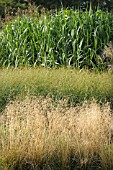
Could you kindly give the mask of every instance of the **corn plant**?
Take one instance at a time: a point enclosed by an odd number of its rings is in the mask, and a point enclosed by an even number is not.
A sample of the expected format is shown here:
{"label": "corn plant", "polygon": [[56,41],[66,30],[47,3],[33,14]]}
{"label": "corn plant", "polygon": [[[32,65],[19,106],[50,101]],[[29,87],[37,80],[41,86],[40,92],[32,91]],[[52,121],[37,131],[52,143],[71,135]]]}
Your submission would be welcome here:
{"label": "corn plant", "polygon": [[1,66],[5,66],[7,67],[12,66],[16,67],[21,66],[33,66],[40,65],[50,67],[63,65],[64,66],[69,66],[81,68],[85,67],[86,68],[95,68],[100,69],[106,66],[105,59],[101,54],[105,46],[112,40],[113,34],[113,13],[103,12],[100,10],[93,12],[91,9],[84,12],[80,10],[66,9],[65,10],[61,9],[61,10],[49,15],[45,14],[39,18],[35,18],[24,16],[22,18],[18,18],[10,23],[3,27],[2,32],[0,36],[0,60]]}

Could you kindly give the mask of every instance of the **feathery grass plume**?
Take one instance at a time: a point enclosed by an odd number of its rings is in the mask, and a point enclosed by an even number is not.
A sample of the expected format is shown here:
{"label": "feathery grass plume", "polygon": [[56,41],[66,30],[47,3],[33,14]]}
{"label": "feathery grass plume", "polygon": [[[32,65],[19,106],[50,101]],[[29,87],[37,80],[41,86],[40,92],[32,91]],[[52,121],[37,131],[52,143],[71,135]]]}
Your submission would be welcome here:
{"label": "feathery grass plume", "polygon": [[3,113],[0,117],[0,134],[1,138],[0,143],[0,159],[2,163],[3,168],[9,170],[22,170],[26,168],[34,170],[49,169],[67,169],[67,170],[76,168],[78,165],[78,169],[82,168],[83,169],[87,168],[93,169],[94,166],[96,170],[101,166],[103,170],[106,169],[112,170],[113,166],[113,160],[111,156],[113,154],[113,150],[110,150],[111,146],[110,142],[111,138],[111,115],[109,105],[101,107],[97,105],[95,101],[90,102],[86,102],[82,105],[78,105],[77,107],[67,107],[67,100],[62,100],[58,101],[55,105],[52,104],[52,100],[49,98],[38,97],[40,98],[32,97],[26,97],[26,99],[22,101],[18,100],[9,103]]}

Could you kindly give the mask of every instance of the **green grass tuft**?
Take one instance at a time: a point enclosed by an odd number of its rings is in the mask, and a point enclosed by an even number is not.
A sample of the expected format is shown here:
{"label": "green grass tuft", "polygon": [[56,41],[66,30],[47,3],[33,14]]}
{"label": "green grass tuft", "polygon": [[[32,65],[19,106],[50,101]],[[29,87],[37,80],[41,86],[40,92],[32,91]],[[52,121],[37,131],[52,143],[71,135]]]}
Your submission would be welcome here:
{"label": "green grass tuft", "polygon": [[60,99],[63,98],[68,98],[69,103],[75,105],[76,103],[80,103],[81,101],[90,100],[94,98],[101,103],[106,102],[110,102],[112,106],[113,104],[113,74],[109,72],[97,73],[84,70],[66,69],[64,68],[56,69],[34,68],[31,68],[27,69],[1,69],[0,72],[0,108],[2,111],[5,106],[10,100],[10,99],[14,99],[18,96],[25,98],[25,96],[32,96],[30,95],[37,96],[49,96],[54,100]]}

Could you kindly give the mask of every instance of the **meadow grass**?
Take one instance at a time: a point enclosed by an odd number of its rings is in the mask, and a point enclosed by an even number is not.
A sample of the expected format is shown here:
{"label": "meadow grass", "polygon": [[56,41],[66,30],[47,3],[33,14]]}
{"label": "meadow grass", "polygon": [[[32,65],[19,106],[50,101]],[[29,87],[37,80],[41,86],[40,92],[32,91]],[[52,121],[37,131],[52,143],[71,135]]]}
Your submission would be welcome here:
{"label": "meadow grass", "polygon": [[68,107],[67,100],[60,100],[53,104],[51,98],[39,97],[30,97],[26,96],[24,100],[17,99],[9,103],[2,114],[0,114],[0,153],[1,169],[6,170],[25,170],[23,169],[32,170],[82,170],[113,170],[113,144],[111,140],[112,135],[113,131],[113,121],[110,109],[109,104],[101,106],[97,104],[94,100],[89,102],[85,102],[81,105]]}
{"label": "meadow grass", "polygon": [[94,98],[99,102],[101,103],[106,102],[110,102],[112,107],[113,105],[113,76],[112,72],[103,72],[101,73],[91,72],[87,70],[79,70],[64,68],[55,69],[35,68],[25,68],[23,69],[1,69],[0,72],[0,110],[2,111],[5,106],[10,100],[15,99],[16,96],[20,96],[24,98],[26,95],[29,96],[31,95],[36,96],[49,96],[54,100],[60,99],[63,98],[68,98],[69,105],[70,104],[74,105],[77,103]]}
{"label": "meadow grass", "polygon": [[[113,47],[112,43],[113,31],[113,14],[99,10],[95,12],[91,10],[83,12],[84,11],[69,9],[55,11],[51,14],[44,14],[39,17],[38,13],[34,16],[27,16],[19,17],[4,26],[0,36],[0,124],[0,169],[5,170],[81,170],[113,170],[113,119],[112,115],[113,103],[113,76],[112,72],[113,62]],[[98,72],[109,66],[111,71],[107,72]],[[90,70],[80,69],[78,68],[90,68]],[[95,68],[95,72],[91,70]],[[60,65],[65,67],[60,68]],[[75,66],[79,69],[74,69]],[[37,65],[42,67],[36,67]]]}

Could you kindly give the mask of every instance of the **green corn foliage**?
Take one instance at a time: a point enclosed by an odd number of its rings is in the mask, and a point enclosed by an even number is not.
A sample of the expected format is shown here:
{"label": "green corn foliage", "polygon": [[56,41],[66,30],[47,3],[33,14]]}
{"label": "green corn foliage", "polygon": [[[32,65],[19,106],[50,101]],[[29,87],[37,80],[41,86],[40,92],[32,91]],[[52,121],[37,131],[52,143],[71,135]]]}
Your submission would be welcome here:
{"label": "green corn foliage", "polygon": [[23,66],[35,66],[40,65],[50,67],[59,66],[61,65],[66,66],[70,66],[80,68],[94,68],[101,69],[105,67],[104,57],[101,55],[102,51],[107,43],[112,40],[113,34],[113,14],[99,10],[94,13],[91,9],[84,12],[80,10],[66,9],[64,10],[54,12],[53,14],[49,15],[46,14],[39,18],[33,18],[25,16],[18,18],[5,26],[4,27],[0,36],[0,61],[1,67],[8,67],[12,66],[16,67]]}

